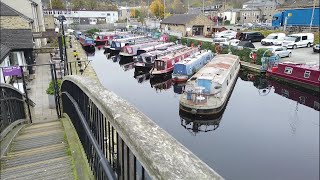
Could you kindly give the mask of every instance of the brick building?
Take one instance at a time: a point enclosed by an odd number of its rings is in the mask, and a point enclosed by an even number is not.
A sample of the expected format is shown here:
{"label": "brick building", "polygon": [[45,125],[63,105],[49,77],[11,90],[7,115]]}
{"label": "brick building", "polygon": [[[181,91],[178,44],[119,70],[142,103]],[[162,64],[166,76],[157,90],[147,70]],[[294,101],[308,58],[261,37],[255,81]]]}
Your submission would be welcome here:
{"label": "brick building", "polygon": [[180,37],[186,36],[199,35],[206,35],[211,33],[214,27],[214,23],[207,17],[202,14],[175,14],[162,20],[160,24],[160,28],[161,28],[163,32]]}

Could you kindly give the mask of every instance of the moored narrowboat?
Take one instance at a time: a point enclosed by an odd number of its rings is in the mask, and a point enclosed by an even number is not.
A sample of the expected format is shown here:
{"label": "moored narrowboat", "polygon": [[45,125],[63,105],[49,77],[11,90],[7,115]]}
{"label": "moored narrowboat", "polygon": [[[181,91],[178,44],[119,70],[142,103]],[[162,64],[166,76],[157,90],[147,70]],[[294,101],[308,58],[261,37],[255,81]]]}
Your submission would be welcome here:
{"label": "moored narrowboat", "polygon": [[89,53],[93,53],[95,50],[95,44],[93,38],[88,37],[84,35],[80,35],[79,37],[79,41],[85,51]]}
{"label": "moored narrowboat", "polygon": [[200,115],[207,115],[216,114],[222,111],[226,104],[228,99],[231,94],[237,79],[238,74],[240,69],[240,62],[239,57],[234,55],[228,54],[224,54],[222,55],[218,55],[213,58],[213,60],[208,63],[189,79],[186,84],[184,93],[180,97],[180,109],[189,113]]}
{"label": "moored narrowboat", "polygon": [[156,75],[165,75],[171,73],[173,70],[174,64],[181,61],[186,58],[195,53],[199,51],[199,48],[189,47],[188,48],[182,49],[171,53],[164,56],[160,58],[155,60],[154,65],[154,67],[151,73],[153,76]]}
{"label": "moored narrowboat", "polygon": [[210,61],[211,61],[214,56],[214,54],[209,50],[202,50],[198,52],[183,60],[182,61],[175,64],[174,63],[174,68],[172,76],[173,77],[173,81],[177,83],[186,81],[195,73]]}
{"label": "moored narrowboat", "polygon": [[284,62],[282,63],[275,64],[272,66],[268,67],[267,71],[267,75],[273,78],[288,82],[302,87],[316,91],[320,91],[320,68],[319,64],[303,64],[288,62]]}
{"label": "moored narrowboat", "polygon": [[153,51],[158,50],[165,50],[169,47],[175,45],[175,43],[171,42],[167,43],[163,43],[153,46],[144,47],[137,50],[136,56],[137,55],[139,55],[144,53]]}
{"label": "moored narrowboat", "polygon": [[187,48],[187,46],[181,45],[173,45],[175,46],[171,46],[165,49],[164,48],[158,49],[157,50],[145,53],[143,53],[137,56],[136,57],[134,65],[135,67],[135,71],[149,71],[153,68],[155,59],[159,58],[175,51],[185,48]]}
{"label": "moored narrowboat", "polygon": [[137,51],[140,49],[147,47],[154,46],[158,46],[156,45],[162,44],[162,42],[154,41],[146,41],[148,42],[141,43],[130,45],[129,44],[124,46],[125,47],[121,48],[121,52],[118,54],[122,57],[126,57],[133,58],[133,56],[137,55]]}
{"label": "moored narrowboat", "polygon": [[[120,51],[122,47],[123,47],[127,44],[134,44],[136,40],[141,39],[145,39],[145,37],[143,36],[137,36],[133,37],[128,37],[119,39],[117,38],[112,39],[114,40],[109,40],[108,43],[108,45],[104,47],[105,51],[104,53],[109,53],[113,55],[115,55],[119,54]],[[127,35],[122,36],[124,37]]]}

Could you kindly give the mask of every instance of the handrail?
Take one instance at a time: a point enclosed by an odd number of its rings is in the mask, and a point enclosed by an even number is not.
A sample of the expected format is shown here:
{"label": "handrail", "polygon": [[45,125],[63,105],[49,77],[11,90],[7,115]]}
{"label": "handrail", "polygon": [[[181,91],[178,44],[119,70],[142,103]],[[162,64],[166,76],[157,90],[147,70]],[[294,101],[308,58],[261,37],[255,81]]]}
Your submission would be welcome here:
{"label": "handrail", "polygon": [[[108,151],[111,147],[111,153],[105,154],[115,169],[118,178],[131,176],[132,170],[139,170],[136,166],[142,167],[142,178],[146,172],[152,179],[220,179],[224,179],[221,176],[171,136],[145,115],[139,111],[133,106],[112,92],[103,87],[99,82],[94,81],[87,77],[73,75],[65,77],[61,88],[63,92],[72,92],[70,95],[78,102],[81,109],[91,124],[89,124],[91,129],[95,133],[95,137],[105,144],[99,144],[103,147],[108,146]],[[100,130],[100,122],[107,123],[108,127],[105,135],[100,136],[97,131]],[[115,162],[110,161],[110,156],[117,155]],[[115,134],[117,142],[113,144],[113,132],[116,131]],[[103,141],[103,139],[106,135],[110,144]],[[113,151],[113,146],[117,146],[116,151]],[[134,162],[133,168],[131,169],[131,162]],[[63,97],[62,101],[65,102]]]}
{"label": "handrail", "polygon": [[116,179],[115,175],[114,175],[113,171],[104,155],[99,147],[98,143],[91,132],[91,131],[85,119],[85,118],[80,109],[77,102],[74,99],[68,92],[61,92],[61,93],[66,95],[72,103],[77,113],[80,118],[81,123],[85,131],[88,136],[90,141],[93,146],[99,157],[99,163],[101,163],[103,170],[107,176],[108,178],[108,180],[112,180]]}

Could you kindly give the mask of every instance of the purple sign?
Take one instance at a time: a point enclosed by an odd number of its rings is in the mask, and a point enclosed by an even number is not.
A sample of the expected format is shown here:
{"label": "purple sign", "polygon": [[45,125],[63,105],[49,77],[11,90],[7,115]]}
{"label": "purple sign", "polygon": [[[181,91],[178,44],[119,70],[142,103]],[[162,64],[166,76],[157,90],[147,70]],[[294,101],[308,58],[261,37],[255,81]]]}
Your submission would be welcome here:
{"label": "purple sign", "polygon": [[20,77],[22,76],[21,69],[19,66],[13,66],[9,67],[6,67],[2,68],[3,74],[5,76],[20,76]]}

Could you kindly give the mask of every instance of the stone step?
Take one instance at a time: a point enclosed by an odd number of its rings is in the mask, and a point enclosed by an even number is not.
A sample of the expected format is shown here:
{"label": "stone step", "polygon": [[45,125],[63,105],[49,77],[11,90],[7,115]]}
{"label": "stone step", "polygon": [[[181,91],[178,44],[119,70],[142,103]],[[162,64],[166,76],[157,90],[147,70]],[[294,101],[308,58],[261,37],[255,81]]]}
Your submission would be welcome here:
{"label": "stone step", "polygon": [[56,120],[57,121],[54,121],[43,123],[32,124],[29,126],[24,129],[26,130],[30,130],[40,128],[53,126],[57,125],[61,125],[61,122]]}
{"label": "stone step", "polygon": [[13,152],[8,153],[7,157],[8,156],[12,156],[11,157],[17,156],[15,157],[24,156],[28,156],[34,154],[34,152],[40,153],[50,151],[61,150],[65,150],[67,148],[67,144],[65,143],[61,143],[59,144],[55,144],[42,147],[36,148],[31,149],[23,151]]}
{"label": "stone step", "polygon": [[56,124],[58,125],[48,126],[42,127],[30,129],[24,130],[21,134],[21,135],[25,135],[33,133],[37,133],[44,132],[52,130],[62,129],[62,128],[61,124]]}
{"label": "stone step", "polygon": [[22,151],[30,149],[37,148],[50,145],[56,144],[60,144],[64,143],[64,140],[62,136],[61,138],[47,139],[43,139],[42,141],[26,143],[14,143],[12,146],[11,151]]}

